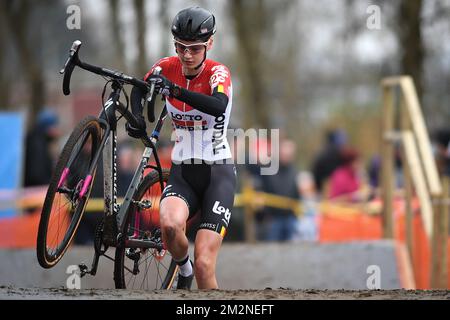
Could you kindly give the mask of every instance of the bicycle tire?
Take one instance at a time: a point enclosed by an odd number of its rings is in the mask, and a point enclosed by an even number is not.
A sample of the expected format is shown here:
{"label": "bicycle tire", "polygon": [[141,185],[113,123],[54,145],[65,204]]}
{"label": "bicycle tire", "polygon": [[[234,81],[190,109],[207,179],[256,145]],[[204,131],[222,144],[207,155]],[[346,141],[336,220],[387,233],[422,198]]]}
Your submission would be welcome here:
{"label": "bicycle tire", "polygon": [[[138,289],[145,290],[169,289],[173,286],[178,267],[168,252],[163,250],[163,255],[156,249],[148,249],[135,252],[139,254],[138,264],[139,272],[135,275],[131,272],[131,268],[136,265],[127,252],[126,246],[123,243],[116,246],[114,272],[114,281],[117,289],[137,289],[136,282],[140,283]],[[161,190],[158,172],[152,171],[150,174],[146,175],[139,185],[134,200],[139,201],[146,199],[152,201],[152,208],[148,209],[137,209],[133,203],[127,216],[127,221],[125,225],[126,237],[129,237],[133,233],[141,237],[147,233],[151,235],[157,234],[159,229],[159,215],[158,210]],[[147,222],[142,223],[140,229],[135,229],[135,219],[139,215],[141,220],[146,219]],[[169,170],[163,169],[163,180],[166,184],[169,174]],[[154,287],[150,288],[149,281],[155,281]],[[152,219],[152,213],[156,212],[157,213]],[[141,270],[143,264],[145,271]]]}
{"label": "bicycle tire", "polygon": [[[89,198],[95,175],[94,171],[89,182],[86,177],[87,172],[100,145],[101,133],[100,123],[96,117],[88,116],[78,123],[64,146],[51,179],[44,202],[41,214],[37,238],[37,256],[39,264],[44,268],[51,268],[59,262],[67,250],[72,241],[84,212],[86,204]],[[60,236],[60,228],[66,231]],[[60,207],[61,201],[68,202]],[[57,230],[52,229],[57,222]],[[56,237],[56,244],[51,242]],[[61,242],[57,241],[61,238]]]}

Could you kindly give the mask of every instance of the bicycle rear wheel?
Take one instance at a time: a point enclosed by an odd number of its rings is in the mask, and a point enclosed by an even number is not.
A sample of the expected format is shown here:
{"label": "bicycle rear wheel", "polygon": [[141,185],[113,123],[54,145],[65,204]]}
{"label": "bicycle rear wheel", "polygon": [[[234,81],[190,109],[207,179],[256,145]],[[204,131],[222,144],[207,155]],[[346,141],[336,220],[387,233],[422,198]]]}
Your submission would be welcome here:
{"label": "bicycle rear wheel", "polygon": [[47,192],[42,211],[39,226],[37,240],[37,257],[40,265],[46,269],[55,266],[65,253],[71,242],[85,210],[85,206],[89,197],[95,173],[89,174],[89,169],[93,163],[95,154],[100,146],[101,128],[97,118],[90,116],[82,120],[73,131],[65,145],[58,161]]}
{"label": "bicycle rear wheel", "polygon": [[[162,192],[159,181],[159,176],[156,171],[152,171],[141,182],[136,193],[134,200],[141,204],[141,209],[136,204],[132,204],[129,211],[125,228],[126,235],[123,243],[117,246],[115,256],[114,281],[117,289],[139,289],[144,290],[169,289],[172,287],[178,267],[167,250],[155,248],[132,248],[126,247],[130,240],[147,240],[162,245],[161,235],[159,221],[159,205]],[[163,170],[163,177],[164,185],[166,184],[169,176],[169,170]],[[148,208],[142,208],[142,204],[148,204]]]}

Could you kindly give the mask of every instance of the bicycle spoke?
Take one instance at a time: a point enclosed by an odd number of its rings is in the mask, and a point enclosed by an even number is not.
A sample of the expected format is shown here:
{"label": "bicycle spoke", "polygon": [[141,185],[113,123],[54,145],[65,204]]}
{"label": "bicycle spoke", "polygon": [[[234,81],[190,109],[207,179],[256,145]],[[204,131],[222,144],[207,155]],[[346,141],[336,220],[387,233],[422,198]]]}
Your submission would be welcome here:
{"label": "bicycle spoke", "polygon": [[141,288],[142,290],[143,286],[144,280],[145,282],[148,278],[147,277],[149,268],[151,264],[151,261],[150,264],[147,264],[145,270],[145,274],[141,284]]}
{"label": "bicycle spoke", "polygon": [[[162,284],[163,280],[161,276],[160,270],[160,266],[162,265],[161,263],[157,265],[157,271],[158,277],[160,280]],[[158,282],[156,282],[156,288],[158,288]]]}
{"label": "bicycle spoke", "polygon": [[133,277],[133,284],[132,288],[134,288],[135,283],[136,279],[136,277]]}
{"label": "bicycle spoke", "polygon": [[[71,211],[63,211],[62,209],[67,206],[71,204],[70,202],[65,203],[61,208],[59,205],[60,201],[59,197],[57,201],[58,206],[58,210],[55,214],[57,217],[57,231],[52,240],[50,243],[53,244],[56,237],[56,244],[59,244],[59,237],[60,229],[69,217],[70,213],[67,213]],[[48,229],[52,231],[52,226],[53,226],[55,222],[54,218],[55,219],[54,215],[50,214],[50,220]],[[61,224],[60,217],[63,213],[64,217],[62,222]],[[67,224],[70,225],[70,223]],[[52,213],[54,212],[53,210]]]}
{"label": "bicycle spoke", "polygon": [[[171,260],[168,255],[165,260],[161,260],[156,259],[153,253],[147,250],[146,256],[140,259],[138,263],[139,273],[135,275],[133,272],[134,267],[124,265],[123,270],[127,273],[126,277],[126,284],[128,288],[134,288],[137,283],[135,282],[139,281],[138,287],[141,289],[150,289],[150,276],[155,278],[154,282],[155,284],[155,289],[160,289],[160,285],[164,282],[163,277],[163,270],[168,273],[169,268],[164,261],[170,261]],[[127,258],[127,263],[135,263],[133,259]],[[151,272],[150,270],[155,270]]]}
{"label": "bicycle spoke", "polygon": [[150,288],[149,283],[149,279],[147,276],[146,279],[147,287],[145,288],[149,289]]}
{"label": "bicycle spoke", "polygon": [[[59,242],[59,235],[61,226],[60,219],[61,213],[61,209],[60,207],[58,211],[55,215],[57,216],[57,231],[52,240],[52,241],[49,243],[53,245],[55,243],[54,241],[56,237],[56,244],[60,243]],[[49,230],[52,230],[52,226],[53,226],[55,222],[54,217],[52,220],[52,214],[50,217],[51,220],[49,224]],[[57,202],[59,205],[60,200],[58,198]],[[67,217],[66,218],[65,216],[63,221],[64,223]],[[66,206],[65,204],[64,206]]]}

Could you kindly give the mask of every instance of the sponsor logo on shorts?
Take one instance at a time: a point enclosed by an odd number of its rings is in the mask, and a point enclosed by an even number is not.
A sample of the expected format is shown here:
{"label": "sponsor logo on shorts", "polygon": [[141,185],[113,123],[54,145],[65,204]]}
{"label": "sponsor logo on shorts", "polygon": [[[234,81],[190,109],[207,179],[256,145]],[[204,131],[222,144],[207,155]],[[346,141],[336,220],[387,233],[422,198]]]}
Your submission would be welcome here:
{"label": "sponsor logo on shorts", "polygon": [[169,193],[164,193],[164,198],[168,197],[173,196],[177,197],[181,199],[186,203],[189,208],[190,208],[190,205],[186,198],[182,195],[178,193],[174,192],[167,192]]}
{"label": "sponsor logo on shorts", "polygon": [[216,231],[216,224],[212,223],[205,223],[207,222],[200,224],[199,228],[202,229],[207,229],[211,230]]}
{"label": "sponsor logo on shorts", "polygon": [[212,211],[217,214],[222,215],[222,213],[224,217],[222,219],[223,222],[228,226],[231,216],[231,211],[223,206],[220,206],[220,202],[218,201],[217,200],[214,204]]}

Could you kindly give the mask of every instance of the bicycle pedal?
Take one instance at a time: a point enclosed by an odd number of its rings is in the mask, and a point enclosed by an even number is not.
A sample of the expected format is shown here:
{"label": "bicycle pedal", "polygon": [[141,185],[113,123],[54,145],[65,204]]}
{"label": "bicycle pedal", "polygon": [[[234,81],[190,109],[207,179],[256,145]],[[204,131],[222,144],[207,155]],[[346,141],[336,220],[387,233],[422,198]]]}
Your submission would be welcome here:
{"label": "bicycle pedal", "polygon": [[91,272],[89,271],[87,266],[84,264],[80,264],[78,265],[80,272],[80,277],[84,277],[87,274]]}

